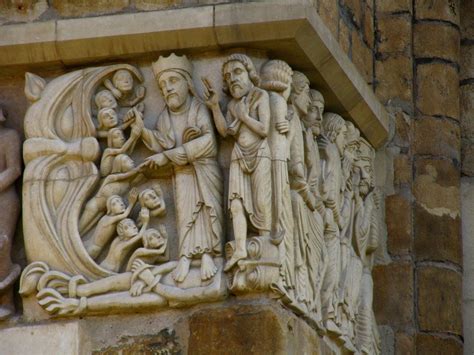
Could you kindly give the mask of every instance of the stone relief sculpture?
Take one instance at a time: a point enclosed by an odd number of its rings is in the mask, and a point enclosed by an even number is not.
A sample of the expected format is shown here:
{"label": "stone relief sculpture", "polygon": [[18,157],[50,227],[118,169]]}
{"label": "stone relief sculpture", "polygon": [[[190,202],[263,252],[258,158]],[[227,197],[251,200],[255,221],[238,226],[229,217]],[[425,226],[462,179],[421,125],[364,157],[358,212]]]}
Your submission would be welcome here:
{"label": "stone relief sculpture", "polygon": [[[324,96],[311,88],[309,78],[277,58],[257,66],[247,54],[233,54],[218,61],[221,78],[203,76],[197,88],[197,75],[189,58],[173,54],[159,59],[151,65],[154,80],[147,82],[138,68],[125,64],[78,70],[47,82],[34,74],[27,74],[25,92],[31,104],[25,118],[24,228],[26,252],[30,263],[22,273],[20,291],[24,299],[34,300],[53,316],[72,316],[176,307],[221,300],[230,292],[236,295],[261,292],[270,295],[302,317],[321,334],[331,337],[349,352],[371,354],[380,352],[379,338],[372,308],[373,287],[371,273],[378,241],[377,209],[378,199],[373,184],[373,150],[354,125],[335,113],[325,112]],[[218,159],[220,154],[229,156],[228,167]],[[162,111],[149,103],[162,99]],[[226,236],[226,207],[231,234]]]}
{"label": "stone relief sculpture", "polygon": [[12,287],[19,275],[21,270],[19,265],[13,263],[10,254],[17,221],[20,213],[20,205],[14,184],[20,175],[21,171],[20,140],[16,131],[4,127],[6,116],[0,106],[0,207],[3,212],[0,215],[0,320],[6,319],[14,313],[14,309]]}
{"label": "stone relief sculpture", "polygon": [[269,236],[271,228],[271,155],[267,139],[270,123],[270,106],[267,92],[259,88],[260,78],[250,58],[241,54],[233,54],[226,59],[223,65],[222,70],[225,86],[232,98],[228,105],[227,112],[225,118],[219,106],[219,98],[215,90],[208,81],[204,79],[206,102],[212,111],[217,130],[222,137],[233,136],[235,140],[231,159],[228,202],[231,213],[235,240],[235,250],[231,257],[226,263],[225,270],[229,271],[240,260],[247,258],[246,241],[249,230],[254,229],[261,236]]}

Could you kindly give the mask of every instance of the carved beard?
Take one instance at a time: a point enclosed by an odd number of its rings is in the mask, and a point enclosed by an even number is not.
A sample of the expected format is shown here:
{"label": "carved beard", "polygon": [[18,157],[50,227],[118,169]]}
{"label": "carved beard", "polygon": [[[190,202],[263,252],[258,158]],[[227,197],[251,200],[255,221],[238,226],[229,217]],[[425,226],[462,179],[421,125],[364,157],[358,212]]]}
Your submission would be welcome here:
{"label": "carved beard", "polygon": [[360,194],[362,197],[366,197],[368,194],[371,188],[371,185],[369,180],[367,179],[365,179],[360,182],[359,187]]}
{"label": "carved beard", "polygon": [[250,86],[248,83],[244,83],[240,81],[236,81],[230,85],[229,89],[233,98],[239,99],[246,95],[247,95],[250,90]]}

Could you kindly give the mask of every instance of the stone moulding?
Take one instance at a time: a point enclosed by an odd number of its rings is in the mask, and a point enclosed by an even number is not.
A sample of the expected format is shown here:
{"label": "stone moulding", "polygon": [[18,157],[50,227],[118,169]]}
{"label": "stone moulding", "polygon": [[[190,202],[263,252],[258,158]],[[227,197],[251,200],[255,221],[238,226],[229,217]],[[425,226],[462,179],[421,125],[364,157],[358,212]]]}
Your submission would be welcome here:
{"label": "stone moulding", "polygon": [[301,68],[313,83],[317,83],[326,100],[328,109],[339,113],[345,118],[353,121],[372,145],[378,149],[388,138],[388,115],[371,90],[322,22],[313,6],[302,0],[295,1],[290,4],[277,1],[262,1],[257,3],[229,4],[137,13],[30,23],[0,27],[0,47],[2,54],[0,65],[4,73],[26,69],[33,70],[37,66],[46,64],[59,66],[80,64],[169,51],[191,52],[241,46],[268,50],[272,57],[277,57],[288,62],[291,66]]}

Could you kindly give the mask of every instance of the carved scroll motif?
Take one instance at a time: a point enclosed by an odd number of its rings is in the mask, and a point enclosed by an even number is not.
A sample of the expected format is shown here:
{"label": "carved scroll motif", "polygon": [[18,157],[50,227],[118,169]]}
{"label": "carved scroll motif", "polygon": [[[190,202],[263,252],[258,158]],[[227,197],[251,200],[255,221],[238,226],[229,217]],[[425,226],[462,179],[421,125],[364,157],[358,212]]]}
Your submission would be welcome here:
{"label": "carved scroll motif", "polygon": [[[354,125],[335,113],[324,113],[324,97],[310,86],[308,78],[281,60],[270,60],[258,70],[250,58],[242,54],[234,54],[222,61],[222,83],[229,100],[226,106],[212,79],[202,78],[203,98],[198,97],[192,63],[185,57],[172,54],[152,64],[153,74],[165,104],[162,112],[153,112],[154,121],[145,125],[147,92],[140,71],[127,64],[75,71],[48,82],[28,73],[25,92],[32,103],[25,118],[24,231],[29,266],[23,272],[20,291],[25,298],[34,295],[46,311],[57,316],[103,313],[152,308],[174,307],[224,299],[229,291],[237,295],[252,292],[268,293],[308,321],[319,332],[335,339],[349,351],[371,354],[381,352],[372,308],[372,267],[378,236],[376,212],[378,199],[373,182],[373,150]],[[166,224],[162,217],[168,208],[174,208],[177,221]],[[225,207],[234,237],[224,235]],[[218,141],[224,139],[232,144],[228,152],[220,152]],[[219,165],[217,157],[227,153],[231,158],[228,166]],[[156,181],[158,175],[170,182],[166,190]],[[172,204],[165,205],[166,194],[172,197]],[[136,154],[137,147],[146,153]]]}

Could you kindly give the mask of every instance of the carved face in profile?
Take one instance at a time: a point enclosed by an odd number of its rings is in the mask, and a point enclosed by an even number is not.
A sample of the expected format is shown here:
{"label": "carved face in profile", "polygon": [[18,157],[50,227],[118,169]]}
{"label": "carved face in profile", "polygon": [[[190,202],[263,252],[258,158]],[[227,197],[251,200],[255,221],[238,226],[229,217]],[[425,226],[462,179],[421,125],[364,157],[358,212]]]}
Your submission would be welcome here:
{"label": "carved face in profile", "polygon": [[160,232],[155,229],[151,229],[147,230],[144,236],[144,244],[145,248],[150,249],[157,249],[164,245],[165,241],[165,239]]}
{"label": "carved face in profile", "polygon": [[308,84],[306,83],[305,83],[301,91],[301,92],[296,95],[294,103],[303,114],[307,114],[310,103],[311,102],[309,94],[310,89]]}
{"label": "carved face in profile", "polygon": [[177,72],[170,70],[171,71],[166,71],[159,76],[158,80],[158,84],[161,90],[163,96],[168,107],[173,111],[179,110],[185,103],[187,98],[189,94],[189,89],[187,81],[184,76]]}
{"label": "carved face in profile", "polygon": [[122,130],[119,128],[117,128],[110,131],[111,137],[111,147],[116,148],[121,148],[125,143],[125,137]]}
{"label": "carved face in profile", "polygon": [[347,128],[344,124],[340,129],[337,134],[334,142],[336,145],[338,149],[340,156],[342,156],[343,155],[346,144],[346,140],[345,138],[347,130]]}
{"label": "carved face in profile", "polygon": [[226,83],[233,98],[238,99],[244,96],[249,92],[253,85],[250,79],[249,74],[246,69],[244,65],[239,61],[231,61],[224,65],[223,72],[224,79]]}
{"label": "carved face in profile", "polygon": [[117,215],[124,212],[126,208],[125,204],[120,196],[112,196],[109,201],[110,211],[113,215]]}
{"label": "carved face in profile", "polygon": [[308,112],[306,117],[306,121],[310,124],[310,127],[314,136],[318,136],[321,134],[322,126],[322,121],[324,109],[324,104],[320,101],[312,101],[309,107]]}
{"label": "carved face in profile", "polygon": [[95,100],[96,104],[99,109],[109,108],[113,109],[117,107],[117,102],[115,98],[111,92],[107,90],[104,90],[99,92],[96,96]]}
{"label": "carved face in profile", "polygon": [[126,70],[119,70],[114,74],[113,79],[113,83],[116,88],[122,92],[130,92],[133,88],[133,78],[130,72]]}
{"label": "carved face in profile", "polygon": [[116,127],[118,124],[118,117],[116,111],[112,109],[107,108],[99,111],[98,118],[100,126],[101,126],[106,129],[110,129]]}
{"label": "carved face in profile", "polygon": [[371,162],[368,157],[362,157],[356,163],[359,169],[360,175],[359,189],[360,193],[362,196],[366,196],[368,194],[372,187],[372,178],[373,172]]}

